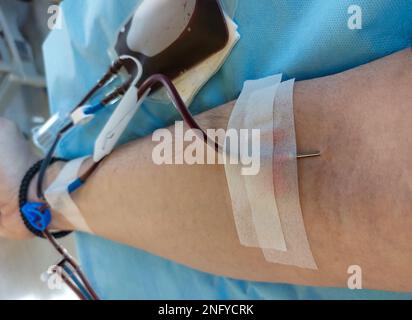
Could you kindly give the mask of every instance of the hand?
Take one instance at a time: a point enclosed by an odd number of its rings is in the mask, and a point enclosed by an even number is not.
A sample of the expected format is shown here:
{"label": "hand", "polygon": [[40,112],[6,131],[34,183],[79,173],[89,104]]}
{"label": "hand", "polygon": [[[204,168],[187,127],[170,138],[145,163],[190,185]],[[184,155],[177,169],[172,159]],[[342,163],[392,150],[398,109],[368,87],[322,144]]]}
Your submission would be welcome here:
{"label": "hand", "polygon": [[24,225],[21,219],[18,206],[18,193],[21,181],[24,175],[27,171],[38,159],[32,151],[29,144],[25,139],[15,124],[8,120],[0,117],[0,209],[0,236],[13,239],[20,239],[27,238],[31,235]]}

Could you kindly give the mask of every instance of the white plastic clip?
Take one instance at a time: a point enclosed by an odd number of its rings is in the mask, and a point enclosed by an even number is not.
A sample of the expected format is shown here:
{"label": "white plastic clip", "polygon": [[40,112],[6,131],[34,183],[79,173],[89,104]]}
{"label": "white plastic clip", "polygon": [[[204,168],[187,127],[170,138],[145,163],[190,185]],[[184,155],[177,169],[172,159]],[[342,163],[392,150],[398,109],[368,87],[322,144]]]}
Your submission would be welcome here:
{"label": "white plastic clip", "polygon": [[138,70],[136,77],[110,118],[96,140],[94,150],[93,159],[96,163],[112,152],[121,136],[134,115],[139,109],[141,105],[149,93],[150,92],[146,92],[145,95],[138,100],[138,93],[137,84],[141,77],[143,72],[141,63],[136,59],[130,56],[121,56],[124,58],[131,59],[136,63]]}

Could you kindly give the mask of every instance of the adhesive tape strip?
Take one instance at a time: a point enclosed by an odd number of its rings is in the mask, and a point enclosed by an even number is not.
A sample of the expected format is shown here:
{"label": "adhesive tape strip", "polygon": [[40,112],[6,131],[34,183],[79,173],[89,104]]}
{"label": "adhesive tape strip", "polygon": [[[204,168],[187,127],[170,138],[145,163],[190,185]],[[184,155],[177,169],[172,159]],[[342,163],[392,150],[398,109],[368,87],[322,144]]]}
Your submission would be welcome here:
{"label": "adhesive tape strip", "polygon": [[[260,135],[259,152],[252,150],[254,168],[259,162],[259,169],[255,174],[243,176],[250,205],[254,224],[260,248],[273,249],[283,251],[287,250],[286,244],[282,228],[274,191],[273,178],[274,129],[273,108],[275,97],[280,83],[276,83],[267,87],[253,91],[249,98],[248,108],[249,112],[245,118],[246,127],[259,130]],[[249,141],[250,146],[257,145],[256,141]],[[256,139],[252,135],[250,139]]]}
{"label": "adhesive tape strip", "polygon": [[69,193],[68,188],[69,185],[78,178],[79,171],[83,163],[88,157],[83,158],[76,159],[67,163],[61,171],[55,181],[49,186],[45,192],[45,197],[52,209],[53,209],[59,214],[63,215],[66,220],[78,229],[85,232],[93,233],[85,220],[78,207],[74,202]]}
{"label": "adhesive tape strip", "polygon": [[[246,82],[229,120],[228,129],[240,131],[246,129],[260,129],[263,133],[263,141],[268,144],[264,149],[262,160],[265,168],[255,176],[248,176],[242,175],[242,168],[232,158],[233,145],[228,145],[227,139],[225,143],[225,153],[231,155],[230,161],[225,161],[225,171],[232,202],[232,207],[239,239],[242,245],[250,247],[269,248],[285,251],[286,246],[274,197],[274,191],[272,179],[273,135],[273,106],[277,88],[281,80],[282,75],[277,75],[259,80]],[[247,144],[251,141],[242,141],[240,146]],[[260,161],[261,153],[258,159],[252,159]]]}
{"label": "adhesive tape strip", "polygon": [[[280,84],[281,75],[255,81],[246,82],[230,118],[228,129],[238,130],[256,128],[260,130],[262,139],[260,159],[262,164],[259,173],[254,176],[242,175],[242,168],[231,159],[225,162],[225,168],[238,235],[242,245],[261,248],[267,262],[277,263],[311,269],[318,269],[311,251],[305,229],[299,196],[297,166],[296,136],[295,132],[293,106],[293,99],[294,79]],[[246,140],[239,143],[248,145],[252,144],[249,135]],[[228,141],[225,141],[226,155],[234,156],[228,151]]]}
{"label": "adhesive tape strip", "polygon": [[287,252],[265,249],[263,251],[266,260],[270,262],[296,266],[311,269],[317,269],[316,263],[310,248],[310,245],[307,237],[300,203],[298,183],[297,150],[293,106],[294,79],[282,83],[279,87],[275,100],[274,109],[274,146],[273,167],[274,169],[273,180],[276,202],[279,210],[281,223],[288,249]]}

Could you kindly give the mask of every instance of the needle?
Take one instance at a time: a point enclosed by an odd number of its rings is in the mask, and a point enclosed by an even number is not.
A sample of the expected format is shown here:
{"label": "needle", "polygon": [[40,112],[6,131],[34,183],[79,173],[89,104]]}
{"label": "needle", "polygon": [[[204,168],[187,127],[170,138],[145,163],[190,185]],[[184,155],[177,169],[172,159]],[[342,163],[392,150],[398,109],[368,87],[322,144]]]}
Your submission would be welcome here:
{"label": "needle", "polygon": [[305,153],[299,154],[297,155],[297,159],[302,159],[316,157],[321,156],[321,152],[312,152],[310,153]]}

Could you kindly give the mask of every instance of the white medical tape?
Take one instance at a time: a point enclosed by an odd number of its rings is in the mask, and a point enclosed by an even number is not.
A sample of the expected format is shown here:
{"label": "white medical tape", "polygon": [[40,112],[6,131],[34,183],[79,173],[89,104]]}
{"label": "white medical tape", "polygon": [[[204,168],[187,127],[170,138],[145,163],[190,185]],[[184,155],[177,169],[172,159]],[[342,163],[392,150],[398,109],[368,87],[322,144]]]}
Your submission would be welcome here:
{"label": "white medical tape", "polygon": [[311,251],[308,239],[306,234],[303,216],[300,204],[298,181],[297,152],[293,105],[294,80],[290,80],[282,83],[278,89],[274,105],[274,132],[273,181],[277,206],[279,210],[280,218],[287,246],[287,252],[265,249],[263,251],[266,260],[270,262],[296,266],[311,269],[317,269],[316,263]]}
{"label": "white medical tape", "polygon": [[[233,129],[238,131],[247,129],[250,134],[252,129],[260,129],[260,138],[264,143],[264,148],[260,142],[260,151],[259,158],[251,161],[260,161],[260,170],[254,175],[241,175],[245,172],[241,164],[232,164],[232,158],[225,162],[225,168],[236,226],[239,238],[242,245],[250,247],[268,248],[286,251],[287,249],[274,196],[273,175],[273,106],[277,88],[281,80],[281,75],[274,76],[254,81],[247,81],[231,115],[228,126],[228,130]],[[232,148],[225,140],[225,151],[232,156]],[[242,141],[240,148],[249,145],[251,141]],[[253,139],[253,135],[248,135],[248,140]]]}
{"label": "white medical tape", "polygon": [[[312,254],[306,233],[300,204],[298,184],[296,140],[293,107],[293,99],[294,79],[280,84],[281,75],[254,81],[246,82],[230,118],[228,129],[259,129],[261,139],[260,170],[258,174],[254,176],[242,175],[242,164],[234,164],[226,160],[225,167],[236,227],[241,244],[245,246],[261,248],[265,258],[268,262],[277,263],[311,269],[318,269]],[[231,155],[230,161],[234,161],[226,140],[225,142],[226,153]],[[246,141],[240,142],[250,145],[250,135]]]}
{"label": "white medical tape", "polygon": [[85,220],[78,207],[74,202],[69,193],[68,186],[78,178],[79,171],[84,161],[89,157],[84,157],[82,158],[76,159],[69,162],[65,165],[54,182],[49,186],[45,192],[45,198],[52,209],[56,211],[56,213],[60,214],[70,223],[78,229],[85,232],[93,233]]}
{"label": "white medical tape", "polygon": [[[253,220],[260,248],[273,249],[283,251],[287,250],[285,239],[283,233],[279,214],[274,195],[273,174],[273,154],[274,150],[273,119],[273,106],[279,83],[275,83],[262,89],[254,90],[250,95],[248,105],[249,112],[246,113],[245,122],[246,127],[256,129],[260,132],[259,154],[255,155],[252,161],[259,161],[259,170],[255,173],[251,175],[244,175],[243,178],[252,212]],[[249,141],[249,146],[253,145],[257,141]],[[255,137],[249,135],[250,140]]]}

